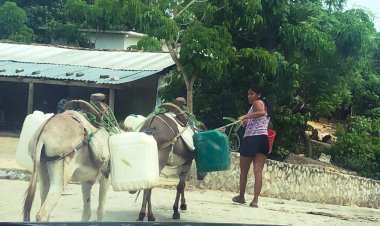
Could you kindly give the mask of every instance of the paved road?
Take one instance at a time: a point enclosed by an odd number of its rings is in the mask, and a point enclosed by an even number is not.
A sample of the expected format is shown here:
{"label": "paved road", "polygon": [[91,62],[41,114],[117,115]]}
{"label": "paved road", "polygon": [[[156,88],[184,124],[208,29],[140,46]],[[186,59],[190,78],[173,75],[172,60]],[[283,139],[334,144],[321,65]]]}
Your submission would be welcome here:
{"label": "paved road", "polygon": [[[203,190],[192,187],[187,187],[187,197],[188,211],[181,211],[181,222],[237,223],[254,224],[306,225],[380,225],[380,210],[376,209],[319,204],[307,203],[290,200],[285,200],[261,197],[260,208],[252,208],[245,205],[239,205],[235,204],[230,201],[234,194],[227,192]],[[5,222],[18,222],[22,220],[21,214],[23,195],[28,183],[24,181],[14,180],[0,180],[0,221]],[[111,187],[107,201],[106,213],[104,221],[119,221],[128,222],[135,221],[139,212],[142,195],[138,198],[136,204],[134,201],[136,196],[125,192],[114,192]],[[81,217],[82,205],[81,190],[79,185],[75,184],[70,184],[65,191],[56,207],[51,214],[51,221],[61,222],[64,221],[80,221]],[[155,188],[152,197],[155,217],[158,222],[174,222],[171,218],[175,191],[171,188]],[[91,220],[94,221],[96,217],[97,197],[98,187],[94,186],[92,194],[93,203]],[[35,219],[35,215],[39,201],[39,193],[38,190],[32,212],[32,219]]]}

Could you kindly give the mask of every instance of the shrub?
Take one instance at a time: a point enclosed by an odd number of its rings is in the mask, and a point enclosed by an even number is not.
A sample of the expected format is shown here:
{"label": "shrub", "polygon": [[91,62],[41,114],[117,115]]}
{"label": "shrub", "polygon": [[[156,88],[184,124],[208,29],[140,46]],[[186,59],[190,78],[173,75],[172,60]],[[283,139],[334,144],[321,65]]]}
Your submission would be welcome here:
{"label": "shrub", "polygon": [[338,165],[355,171],[362,176],[369,177],[375,179],[380,179],[380,167],[379,169],[380,152],[378,146],[380,142],[380,120],[363,117],[353,117],[347,128],[340,126],[337,129],[337,141],[330,151],[332,158],[332,162]]}

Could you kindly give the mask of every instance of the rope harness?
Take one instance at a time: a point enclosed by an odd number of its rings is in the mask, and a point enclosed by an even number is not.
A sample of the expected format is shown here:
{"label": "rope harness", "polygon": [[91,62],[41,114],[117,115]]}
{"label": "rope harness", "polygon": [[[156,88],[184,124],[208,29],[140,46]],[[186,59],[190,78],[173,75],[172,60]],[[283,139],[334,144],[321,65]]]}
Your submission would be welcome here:
{"label": "rope harness", "polygon": [[[45,150],[44,147],[41,153],[41,162],[52,162],[57,161],[63,159],[67,156],[77,153],[80,148],[85,145],[88,145],[94,133],[89,134],[83,123],[79,118],[74,115],[70,114],[68,114],[72,119],[80,124],[84,131],[84,137],[82,142],[81,142],[73,148],[73,149],[66,153],[61,155],[51,156],[53,157],[46,156]],[[42,129],[38,137],[38,140],[42,132]],[[54,117],[53,115],[47,122],[52,118]],[[45,126],[47,124],[46,122]]]}
{"label": "rope harness", "polygon": [[[177,133],[175,131],[166,121],[166,120],[162,118],[159,114],[155,114],[152,119],[151,122],[151,124],[156,116],[159,119],[170,129],[174,136],[172,139],[162,144],[158,149],[158,150],[162,150],[166,148],[170,147],[170,151],[169,154],[170,160],[168,161],[171,165],[174,161],[174,156],[173,154],[175,141],[176,143],[178,139],[184,132],[189,126],[189,123],[180,131]],[[169,120],[171,120],[175,123],[176,123],[173,119],[169,118]]]}
{"label": "rope harness", "polygon": [[[174,130],[163,118],[158,115],[159,116],[155,116],[158,118],[162,121],[169,127],[173,134],[174,135],[175,135],[173,139],[170,141],[163,143],[161,147],[159,148],[162,149],[166,148],[168,147],[172,145],[173,145],[189,126],[189,123],[187,123],[187,124],[177,135]],[[173,147],[172,148],[173,150]]]}

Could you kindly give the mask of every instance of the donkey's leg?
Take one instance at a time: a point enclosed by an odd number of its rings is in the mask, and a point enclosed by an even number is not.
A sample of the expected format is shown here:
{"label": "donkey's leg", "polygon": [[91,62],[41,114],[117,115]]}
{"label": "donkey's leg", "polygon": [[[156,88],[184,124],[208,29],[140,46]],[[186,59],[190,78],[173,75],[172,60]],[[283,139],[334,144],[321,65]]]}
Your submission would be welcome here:
{"label": "donkey's leg", "polygon": [[155,218],[152,211],[151,199],[152,189],[148,189],[148,200],[147,198],[148,202],[148,221],[155,221]]}
{"label": "donkey's leg", "polygon": [[180,196],[179,187],[181,182],[179,182],[177,186],[175,201],[173,207],[173,212],[174,210],[172,217],[174,219],[180,219],[180,214],[178,210],[178,204]]}
{"label": "donkey's leg", "polygon": [[148,191],[149,193],[148,189],[145,189],[143,195],[143,200],[141,208],[138,219],[136,220],[139,221],[143,221],[143,220],[145,217],[146,213],[146,209],[148,198]]}
{"label": "donkey's leg", "polygon": [[186,180],[187,175],[191,168],[192,162],[192,160],[189,160],[182,168],[182,170],[179,177],[180,177],[180,182],[178,183],[181,183],[182,187],[180,187],[181,201],[180,209],[183,210],[187,210],[187,206],[185,198],[185,194]]}
{"label": "donkey's leg", "polygon": [[187,208],[184,192],[186,185],[186,177],[191,167],[192,160],[187,161],[182,167],[179,167],[178,172],[179,170],[178,174],[180,179],[178,184],[177,187],[176,198],[173,207],[174,212],[172,218],[175,219],[180,219],[180,214],[178,211],[178,206],[180,196],[181,198],[181,207],[180,205],[181,210],[186,210]]}
{"label": "donkey's leg", "polygon": [[105,212],[105,202],[107,193],[110,183],[110,179],[103,176],[102,175],[99,181],[99,203],[97,211],[97,220],[100,221],[102,220]]}
{"label": "donkey's leg", "polygon": [[44,203],[43,202],[42,206],[38,212],[36,218],[37,221],[48,221],[50,214],[52,210],[56,205],[61,195],[63,189],[64,181],[64,174],[63,161],[65,160],[59,160],[59,161],[47,163],[46,164],[48,171],[50,182],[50,187]]}
{"label": "donkey's leg", "polygon": [[91,216],[91,190],[94,183],[94,181],[83,181],[81,184],[82,192],[83,204],[82,221],[89,221],[89,220]]}
{"label": "donkey's leg", "polygon": [[183,188],[181,192],[181,202],[180,209],[183,210],[187,210],[187,206],[184,193],[186,185],[186,182],[184,182]]}
{"label": "donkey's leg", "polygon": [[48,172],[47,168],[45,163],[42,162],[40,165],[40,174],[39,172],[40,178],[40,188],[41,204],[41,208],[45,201],[49,190],[50,184]]}

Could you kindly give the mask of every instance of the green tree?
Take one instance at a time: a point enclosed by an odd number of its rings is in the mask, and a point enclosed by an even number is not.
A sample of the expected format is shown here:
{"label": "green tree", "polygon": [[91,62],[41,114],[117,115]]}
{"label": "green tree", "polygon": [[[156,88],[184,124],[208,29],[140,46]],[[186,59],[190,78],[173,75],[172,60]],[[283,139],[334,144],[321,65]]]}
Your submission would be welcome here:
{"label": "green tree", "polygon": [[332,162],[345,168],[357,171],[360,175],[376,179],[380,179],[380,153],[378,146],[380,143],[380,119],[373,119],[361,116],[357,116],[350,119],[347,128],[341,127],[338,130],[338,138],[337,142],[330,151],[332,158]]}
{"label": "green tree", "polygon": [[26,25],[27,19],[25,11],[17,6],[16,3],[8,1],[1,5],[0,6],[0,39],[8,39],[16,41],[30,42],[33,41],[34,36],[33,35],[33,30],[29,29]]}
{"label": "green tree", "polygon": [[129,49],[149,51],[156,51],[160,52],[162,51],[163,43],[155,38],[150,37],[148,36],[144,36],[138,41],[137,45],[133,45],[129,47]]}
{"label": "green tree", "polygon": [[[193,88],[196,80],[211,76],[215,79],[220,78],[223,72],[233,56],[232,39],[231,35],[225,26],[213,25],[207,22],[218,8],[219,1],[204,1],[200,2],[196,1],[153,1],[131,0],[125,2],[124,7],[128,20],[135,24],[137,29],[149,35],[165,42],[180,74],[185,83],[188,108],[192,111],[193,107]],[[247,7],[251,7],[252,1],[246,1]]]}
{"label": "green tree", "polygon": [[47,24],[48,30],[47,32],[51,39],[52,38],[53,38],[57,40],[62,39],[67,41],[65,42],[69,45],[85,47],[90,47],[90,43],[85,34],[79,31],[79,27],[77,25],[69,23],[61,23],[55,20],[51,21]]}
{"label": "green tree", "polygon": [[[272,119],[275,128],[278,132],[276,140],[277,147],[295,150],[300,139],[304,141],[307,155],[312,156],[310,142],[305,132],[307,128],[307,121],[322,116],[329,116],[340,109],[344,109],[353,104],[359,99],[354,96],[354,88],[366,73],[365,69],[371,62],[371,56],[376,33],[367,14],[360,10],[341,11],[341,7],[344,1],[260,1],[257,10],[247,13],[239,6],[240,2],[234,2],[218,8],[208,20],[208,24],[225,26],[232,35],[232,42],[236,49],[236,58],[232,59],[230,65],[224,73],[223,79],[218,80],[205,78],[200,82],[196,84],[195,93],[196,102],[202,105],[196,113],[207,118],[215,125],[223,123],[220,116],[238,116],[247,110],[246,100],[241,100],[246,94],[247,84],[254,83],[263,86],[274,111]],[[167,95],[171,86],[168,86],[163,94]],[[256,23],[249,23],[245,21],[253,21],[252,17]],[[212,99],[206,103],[205,97]],[[178,88],[172,88],[175,93]],[[220,117],[213,117],[216,113]],[[220,4],[226,3],[220,0]]]}

